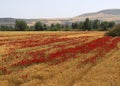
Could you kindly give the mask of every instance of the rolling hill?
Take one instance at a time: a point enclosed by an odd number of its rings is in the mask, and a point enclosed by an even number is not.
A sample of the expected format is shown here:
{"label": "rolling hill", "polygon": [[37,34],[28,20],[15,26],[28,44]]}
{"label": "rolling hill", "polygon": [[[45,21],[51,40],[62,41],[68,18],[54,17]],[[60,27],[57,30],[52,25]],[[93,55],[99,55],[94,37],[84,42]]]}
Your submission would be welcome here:
{"label": "rolling hill", "polygon": [[[91,20],[98,19],[104,21],[115,21],[116,23],[120,23],[120,9],[108,9],[106,10],[102,10],[97,12],[89,13],[84,14],[70,18],[61,18],[47,19],[41,19],[43,18],[35,19],[22,19],[24,20],[29,24],[27,25],[31,26],[35,24],[35,22],[40,21],[44,23],[49,25],[53,23],[67,24],[71,24],[73,22],[77,22],[86,20],[84,19],[86,18],[90,18]],[[15,20],[17,19],[14,18],[0,18],[0,25],[14,25],[15,24]]]}

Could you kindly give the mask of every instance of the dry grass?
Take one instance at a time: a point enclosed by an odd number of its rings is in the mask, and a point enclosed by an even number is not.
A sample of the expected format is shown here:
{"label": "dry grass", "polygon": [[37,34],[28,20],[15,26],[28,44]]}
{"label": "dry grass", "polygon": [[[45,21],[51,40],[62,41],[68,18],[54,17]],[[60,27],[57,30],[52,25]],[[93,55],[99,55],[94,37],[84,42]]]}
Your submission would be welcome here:
{"label": "dry grass", "polygon": [[[120,82],[119,84],[120,78],[120,59],[119,57],[120,53],[120,49],[114,50],[105,55],[103,59],[99,61],[94,64],[89,64],[91,63],[86,64],[82,64],[80,63],[82,60],[91,56],[95,53],[96,53],[95,51],[91,51],[91,52],[87,54],[83,54],[79,53],[77,55],[78,58],[71,58],[66,61],[56,65],[52,65],[47,63],[44,63],[34,64],[24,68],[18,72],[16,71],[10,74],[4,75],[0,75],[0,86],[120,86]],[[17,36],[16,38],[14,36],[9,39],[15,38],[13,39],[17,39],[17,37],[21,39],[24,39],[24,35],[29,34],[54,34],[61,34],[63,35],[59,37],[62,38],[71,38],[85,36],[93,36],[93,38],[91,38],[91,40],[96,39],[103,36],[104,32],[67,32],[69,33],[63,32],[20,32],[13,32],[15,33],[9,32],[0,32],[1,34],[5,36],[8,35],[15,35],[22,34],[22,38],[21,36]],[[0,46],[2,49],[0,52],[0,54],[4,54],[10,51],[4,50],[10,46],[3,45],[5,46]],[[46,49],[56,44],[51,44],[50,46],[46,45],[38,48],[38,49],[35,47],[36,48],[32,50],[44,49],[42,48]],[[19,49],[25,51],[31,49],[33,48],[23,48],[25,49]],[[50,52],[47,51],[47,53],[49,53],[54,51],[57,49],[51,49]],[[17,49],[19,47],[13,46]],[[90,41],[89,39],[88,43]]]}
{"label": "dry grass", "polygon": [[119,60],[120,62],[119,54],[120,50],[112,52],[110,54],[106,56],[107,58],[103,61],[96,65],[85,74],[82,78],[83,79],[81,79],[77,81],[76,82],[73,86],[118,86],[120,85],[119,80],[120,82],[120,70],[119,68],[120,64]]}

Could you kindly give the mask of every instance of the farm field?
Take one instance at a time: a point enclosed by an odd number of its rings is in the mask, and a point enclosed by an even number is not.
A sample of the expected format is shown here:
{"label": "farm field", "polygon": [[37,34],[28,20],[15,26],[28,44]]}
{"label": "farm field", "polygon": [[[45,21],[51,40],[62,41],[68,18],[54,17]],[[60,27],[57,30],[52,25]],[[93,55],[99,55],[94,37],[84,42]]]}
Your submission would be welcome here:
{"label": "farm field", "polygon": [[44,32],[0,32],[0,86],[120,86],[120,37],[116,37],[104,36],[105,32],[90,31],[81,32],[73,31],[63,32],[65,31],[51,32],[48,31]]}

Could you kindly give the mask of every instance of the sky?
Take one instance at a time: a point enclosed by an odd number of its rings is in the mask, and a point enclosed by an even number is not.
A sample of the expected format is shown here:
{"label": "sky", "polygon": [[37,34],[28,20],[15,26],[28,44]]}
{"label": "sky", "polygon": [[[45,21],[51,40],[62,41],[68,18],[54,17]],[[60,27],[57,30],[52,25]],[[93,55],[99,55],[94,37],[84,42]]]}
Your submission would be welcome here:
{"label": "sky", "polygon": [[28,18],[26,19],[33,18],[68,18],[73,17],[86,13],[99,11],[105,9],[114,9],[112,8],[117,9],[115,8],[120,9],[120,0],[0,0],[0,18],[6,17],[19,18]]}

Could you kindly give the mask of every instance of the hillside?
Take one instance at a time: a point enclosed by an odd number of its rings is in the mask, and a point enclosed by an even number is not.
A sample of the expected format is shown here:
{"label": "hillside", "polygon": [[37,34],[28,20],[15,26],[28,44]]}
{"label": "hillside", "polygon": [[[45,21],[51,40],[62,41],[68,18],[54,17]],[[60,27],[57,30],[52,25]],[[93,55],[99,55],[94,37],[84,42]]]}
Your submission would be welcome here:
{"label": "hillside", "polygon": [[78,20],[76,19],[83,20],[86,18],[86,17],[92,19],[97,19],[105,21],[114,21],[118,23],[120,20],[120,9],[107,9],[109,10],[104,10],[97,12],[93,13],[89,13],[78,16],[74,18],[74,19]]}
{"label": "hillside", "polygon": [[106,10],[103,10],[97,13],[101,13],[114,15],[120,15],[120,9],[110,9]]}
{"label": "hillside", "polygon": [[[103,10],[98,12],[90,13],[83,14],[75,17],[69,18],[62,18],[48,19],[40,19],[42,18],[38,19],[22,19],[25,20],[28,24],[30,26],[35,24],[35,22],[40,21],[49,25],[53,23],[68,24],[72,24],[70,23],[75,22],[83,21],[86,19],[84,18],[97,19],[105,21],[115,21],[116,23],[120,23],[120,9],[109,9],[107,10]],[[17,19],[13,18],[0,18],[0,25],[4,25],[2,24],[6,25],[4,24],[10,25],[14,25],[15,24],[15,20]]]}

